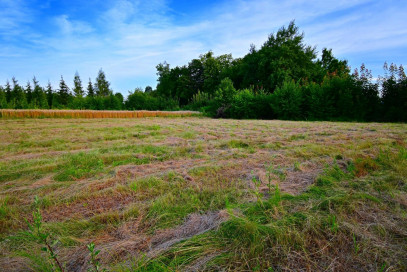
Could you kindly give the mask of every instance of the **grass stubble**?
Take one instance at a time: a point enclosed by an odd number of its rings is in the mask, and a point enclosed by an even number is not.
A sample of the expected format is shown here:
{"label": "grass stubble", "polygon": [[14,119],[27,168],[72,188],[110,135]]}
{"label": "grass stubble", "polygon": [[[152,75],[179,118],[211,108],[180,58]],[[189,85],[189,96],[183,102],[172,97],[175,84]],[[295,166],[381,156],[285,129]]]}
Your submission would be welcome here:
{"label": "grass stubble", "polygon": [[66,271],[86,271],[89,267],[88,245],[93,242],[100,251],[97,257],[101,267],[113,271],[390,271],[407,271],[407,126],[403,124],[267,121],[255,120],[215,120],[203,118],[141,118],[137,119],[0,119],[0,266],[5,271],[53,271],[50,262],[35,242],[14,238],[28,227],[25,220],[32,217],[34,196],[38,196],[44,231],[51,233],[57,242],[53,246]]}

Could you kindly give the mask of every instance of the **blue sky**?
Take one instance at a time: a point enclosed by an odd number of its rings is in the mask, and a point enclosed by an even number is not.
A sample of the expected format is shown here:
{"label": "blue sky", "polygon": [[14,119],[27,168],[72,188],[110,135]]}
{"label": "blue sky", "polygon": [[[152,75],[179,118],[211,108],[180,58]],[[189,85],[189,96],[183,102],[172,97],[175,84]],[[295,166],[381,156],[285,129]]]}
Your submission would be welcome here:
{"label": "blue sky", "polygon": [[90,0],[84,1],[68,0],[50,1],[0,0],[0,85],[13,76],[23,85],[35,75],[44,87],[49,80],[56,88],[62,74],[70,87],[76,70],[85,84],[90,77],[93,81],[100,67],[104,70],[114,91],[125,94],[136,87],[156,86],[157,80],[155,65],[166,60],[172,66],[186,64],[192,59],[210,50],[214,51],[215,55],[230,53],[235,57],[244,57],[252,43],[258,47],[265,42],[269,34],[294,19],[305,35],[305,43],[316,46],[319,52],[325,47],[332,48],[336,57],[348,60],[353,69],[363,63],[376,75],[383,74],[382,66],[384,62],[407,65],[407,1],[403,0],[313,0],[285,0],[189,1],[150,0],[146,1],[122,0]]}

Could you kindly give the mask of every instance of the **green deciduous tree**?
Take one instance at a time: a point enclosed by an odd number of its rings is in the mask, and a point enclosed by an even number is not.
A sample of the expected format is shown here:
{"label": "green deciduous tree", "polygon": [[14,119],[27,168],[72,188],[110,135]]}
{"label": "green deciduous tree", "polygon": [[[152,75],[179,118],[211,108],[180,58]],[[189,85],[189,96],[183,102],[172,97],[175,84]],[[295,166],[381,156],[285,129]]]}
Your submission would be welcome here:
{"label": "green deciduous tree", "polygon": [[281,87],[277,87],[275,91],[272,96],[272,101],[271,105],[274,111],[278,118],[283,119],[288,119],[295,120],[303,118],[301,110],[302,98],[301,88],[300,85],[293,80],[286,80]]}
{"label": "green deciduous tree", "polygon": [[392,121],[407,122],[407,81],[403,66],[397,67],[397,65],[392,63],[389,67],[385,63],[384,67],[385,71],[385,77],[381,79],[383,109],[384,113],[383,117],[385,121]]}
{"label": "green deciduous tree", "polygon": [[302,79],[306,78],[313,80],[318,73],[318,66],[316,63],[316,52],[315,48],[304,44],[304,34],[299,32],[298,28],[293,21],[288,26],[280,28],[276,34],[271,34],[268,39],[259,50],[252,48],[248,55],[243,58],[240,64],[242,67],[239,71],[242,83],[242,87],[246,88],[251,86],[258,86],[272,92],[286,80],[293,79],[297,82]]}
{"label": "green deciduous tree", "polygon": [[153,90],[151,86],[146,86],[144,92],[147,93],[151,93]]}
{"label": "green deciduous tree", "polygon": [[229,106],[232,101],[233,97],[236,93],[236,89],[234,88],[233,83],[229,78],[224,78],[221,82],[218,87],[215,94],[215,99],[219,104],[219,106],[225,107]]}

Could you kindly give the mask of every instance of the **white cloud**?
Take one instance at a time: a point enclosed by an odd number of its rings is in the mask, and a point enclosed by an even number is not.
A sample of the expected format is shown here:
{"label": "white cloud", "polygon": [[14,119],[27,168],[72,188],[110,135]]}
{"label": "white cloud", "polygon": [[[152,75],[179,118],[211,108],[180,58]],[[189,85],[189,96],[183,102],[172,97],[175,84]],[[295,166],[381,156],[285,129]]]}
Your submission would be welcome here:
{"label": "white cloud", "polygon": [[89,33],[93,31],[93,28],[87,23],[82,21],[74,20],[70,20],[68,15],[60,15],[55,18],[56,23],[59,27],[63,34],[67,35],[76,34],[85,34]]}
{"label": "white cloud", "polygon": [[32,15],[30,11],[22,0],[0,0],[0,37],[4,38],[13,37],[23,33],[23,25],[29,23],[32,19]]}

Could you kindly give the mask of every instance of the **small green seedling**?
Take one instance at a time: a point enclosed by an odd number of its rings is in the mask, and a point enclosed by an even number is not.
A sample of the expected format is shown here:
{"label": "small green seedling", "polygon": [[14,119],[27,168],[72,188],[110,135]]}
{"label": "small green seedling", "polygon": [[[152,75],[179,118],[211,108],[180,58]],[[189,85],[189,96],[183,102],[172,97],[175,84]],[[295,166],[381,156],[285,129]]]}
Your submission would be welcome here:
{"label": "small green seedling", "polygon": [[26,220],[29,230],[21,232],[22,234],[30,240],[38,243],[44,246],[41,249],[41,250],[48,253],[48,257],[50,261],[53,270],[56,271],[64,272],[64,269],[61,263],[58,259],[58,257],[53,248],[58,242],[58,240],[52,240],[51,236],[49,232],[47,232],[43,229],[42,218],[39,206],[40,206],[40,202],[38,196],[35,196],[34,203],[35,209],[33,213],[33,223],[30,223]]}
{"label": "small green seedling", "polygon": [[255,187],[254,191],[253,191],[257,199],[257,201],[264,209],[264,205],[262,199],[263,196],[261,192],[260,194],[260,190],[259,188],[261,184],[261,180],[256,177],[253,172],[254,171],[251,171],[252,179],[252,181]]}
{"label": "small green seedling", "polygon": [[357,243],[355,234],[352,234],[353,237],[354,249],[355,254],[357,255],[360,249],[359,244]]}
{"label": "small green seedling", "polygon": [[89,249],[90,257],[89,263],[91,266],[92,267],[87,270],[90,272],[97,272],[102,271],[106,271],[108,270],[102,269],[101,271],[99,260],[98,261],[97,257],[100,252],[100,250],[96,250],[95,247],[95,245],[92,241],[91,243],[87,245],[88,251]]}

